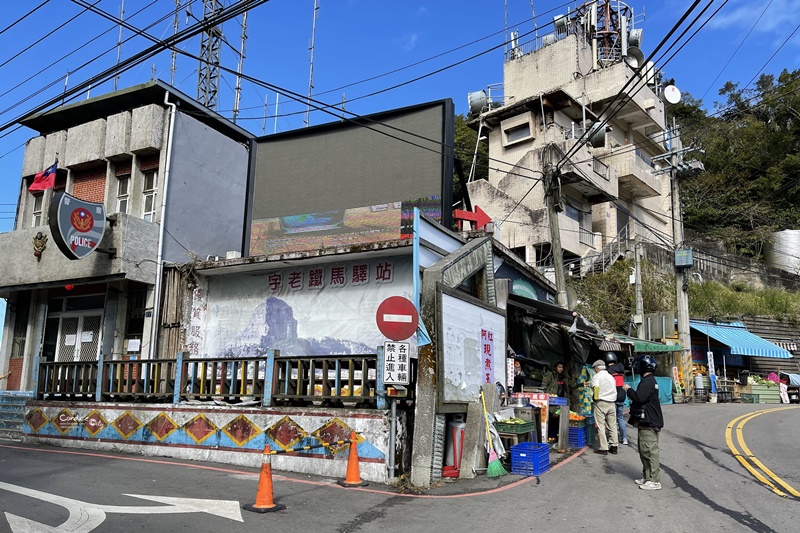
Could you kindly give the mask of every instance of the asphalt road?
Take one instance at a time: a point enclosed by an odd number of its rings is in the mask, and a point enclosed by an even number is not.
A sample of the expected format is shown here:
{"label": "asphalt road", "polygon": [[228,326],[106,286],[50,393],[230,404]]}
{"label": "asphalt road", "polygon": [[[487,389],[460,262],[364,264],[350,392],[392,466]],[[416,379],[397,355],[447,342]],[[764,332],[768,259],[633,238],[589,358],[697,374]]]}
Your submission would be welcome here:
{"label": "asphalt road", "polygon": [[329,478],[273,473],[273,498],[287,507],[282,512],[259,514],[241,510],[241,504],[254,503],[258,484],[258,470],[220,464],[169,460],[122,454],[102,454],[0,441],[0,506],[6,515],[0,518],[0,532],[96,531],[101,532],[189,532],[275,530],[283,532],[351,532],[500,531],[611,532],[630,531],[691,532],[725,531],[796,532],[800,497],[800,464],[794,457],[800,437],[800,408],[776,405],[718,404],[664,406],[666,427],[661,436],[662,491],[640,491],[632,480],[640,475],[641,466],[635,449],[636,429],[629,432],[633,446],[622,447],[618,456],[597,457],[590,450],[557,456],[560,462],[539,478],[509,475],[498,479],[479,478],[444,484],[423,494],[399,493],[395,488],[374,484],[362,489],[344,489]]}

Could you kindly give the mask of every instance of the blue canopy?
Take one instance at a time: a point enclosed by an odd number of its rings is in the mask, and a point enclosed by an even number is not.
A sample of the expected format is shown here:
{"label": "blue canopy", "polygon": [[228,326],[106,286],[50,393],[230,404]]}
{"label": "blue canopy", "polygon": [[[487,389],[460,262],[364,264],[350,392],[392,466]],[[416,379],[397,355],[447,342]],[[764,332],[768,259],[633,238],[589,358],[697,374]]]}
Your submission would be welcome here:
{"label": "blue canopy", "polygon": [[705,334],[714,339],[730,347],[731,353],[740,355],[777,358],[792,358],[792,354],[788,351],[747,331],[744,325],[740,323],[722,324],[715,324],[703,321],[690,320],[690,327],[699,333]]}

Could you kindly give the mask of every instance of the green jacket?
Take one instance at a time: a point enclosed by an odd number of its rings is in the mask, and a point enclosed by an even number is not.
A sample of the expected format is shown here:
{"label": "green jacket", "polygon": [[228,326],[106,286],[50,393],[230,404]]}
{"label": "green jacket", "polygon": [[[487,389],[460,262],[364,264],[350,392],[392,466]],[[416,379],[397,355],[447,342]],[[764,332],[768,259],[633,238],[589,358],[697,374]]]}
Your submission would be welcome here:
{"label": "green jacket", "polygon": [[546,393],[553,395],[557,394],[558,388],[558,379],[557,375],[555,371],[548,371],[544,376],[542,383],[542,387]]}

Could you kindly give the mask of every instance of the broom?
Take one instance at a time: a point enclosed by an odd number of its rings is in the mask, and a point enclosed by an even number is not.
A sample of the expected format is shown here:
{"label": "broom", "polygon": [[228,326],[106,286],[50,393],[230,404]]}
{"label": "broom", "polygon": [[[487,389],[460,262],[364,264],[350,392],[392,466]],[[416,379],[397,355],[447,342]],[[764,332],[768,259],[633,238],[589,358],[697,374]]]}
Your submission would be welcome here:
{"label": "broom", "polygon": [[501,462],[494,449],[491,436],[491,432],[489,426],[488,414],[484,398],[483,389],[480,393],[485,418],[487,434],[490,449],[489,454],[487,471],[486,473],[487,477],[492,478],[500,477],[508,474]]}

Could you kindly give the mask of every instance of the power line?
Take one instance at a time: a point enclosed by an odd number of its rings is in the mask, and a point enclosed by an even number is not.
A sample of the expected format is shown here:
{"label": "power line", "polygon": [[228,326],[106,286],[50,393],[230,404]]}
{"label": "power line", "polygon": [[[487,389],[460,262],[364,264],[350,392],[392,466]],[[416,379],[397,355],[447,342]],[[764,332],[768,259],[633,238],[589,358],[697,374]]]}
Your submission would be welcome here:
{"label": "power line", "polygon": [[49,0],[44,0],[43,2],[15,21],[1,30],[0,31],[0,35],[1,35],[13,27],[20,22],[24,20],[49,2]]}
{"label": "power line", "polygon": [[209,28],[239,15],[245,11],[262,5],[270,0],[239,0],[237,3],[225,8],[212,17],[195,24],[157,44],[147,48],[109,68],[68,90],[62,95],[52,98],[10,121],[0,125],[0,132],[4,131],[24,118],[48,108],[67,97],[74,96],[90,86],[107,81],[116,74],[126,71],[139,63],[176,44],[195,36]]}
{"label": "power line", "polygon": [[[55,28],[44,33],[44,35],[34,40],[35,41],[18,52],[5,61],[0,64],[0,69],[4,66],[43,41],[71,22],[78,18],[87,11],[88,8],[84,8],[81,12],[75,15]],[[96,0],[93,5],[97,4],[102,0]]]}

